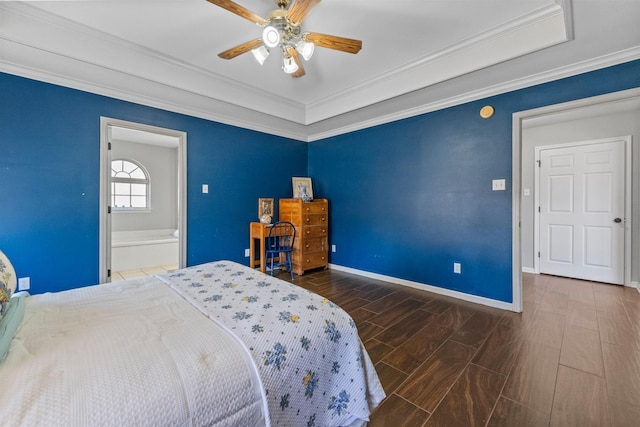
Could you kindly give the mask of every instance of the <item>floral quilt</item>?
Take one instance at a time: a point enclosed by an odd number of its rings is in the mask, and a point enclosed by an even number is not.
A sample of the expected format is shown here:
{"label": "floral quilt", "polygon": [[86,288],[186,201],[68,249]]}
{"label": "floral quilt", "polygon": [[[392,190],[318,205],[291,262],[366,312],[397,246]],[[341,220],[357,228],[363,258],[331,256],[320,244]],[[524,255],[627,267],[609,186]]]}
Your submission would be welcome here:
{"label": "floral quilt", "polygon": [[272,425],[314,427],[359,425],[367,421],[370,413],[382,400],[385,395],[370,359],[359,338],[355,323],[347,313],[327,299],[297,286],[230,261],[221,261],[196,266],[157,276],[214,321],[218,322],[241,340],[255,361],[265,390]]}

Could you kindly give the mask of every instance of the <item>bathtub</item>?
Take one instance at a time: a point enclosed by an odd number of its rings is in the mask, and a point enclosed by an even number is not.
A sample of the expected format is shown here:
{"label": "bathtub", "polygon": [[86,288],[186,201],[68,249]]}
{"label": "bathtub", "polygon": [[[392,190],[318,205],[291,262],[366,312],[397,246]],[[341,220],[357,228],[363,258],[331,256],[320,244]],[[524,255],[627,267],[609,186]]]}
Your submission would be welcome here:
{"label": "bathtub", "polygon": [[175,229],[155,229],[153,230],[119,231],[112,232],[111,270],[115,272],[120,271],[124,271],[156,266],[169,265],[177,265],[179,257],[178,242],[178,237],[174,236]]}

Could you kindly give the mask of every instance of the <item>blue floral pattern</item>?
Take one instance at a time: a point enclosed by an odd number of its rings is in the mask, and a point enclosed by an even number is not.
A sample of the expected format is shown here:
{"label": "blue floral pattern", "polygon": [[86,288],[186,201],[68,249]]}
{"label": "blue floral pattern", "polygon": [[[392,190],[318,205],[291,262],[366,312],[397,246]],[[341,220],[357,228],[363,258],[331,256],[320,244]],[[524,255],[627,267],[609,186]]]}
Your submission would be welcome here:
{"label": "blue floral pattern", "polygon": [[330,301],[304,289],[230,261],[219,261],[156,276],[171,287],[202,312],[238,337],[254,359],[264,386],[272,425],[285,426],[337,426],[351,424],[358,420],[366,421],[372,411],[385,396],[372,364],[359,338],[355,323],[344,311]]}

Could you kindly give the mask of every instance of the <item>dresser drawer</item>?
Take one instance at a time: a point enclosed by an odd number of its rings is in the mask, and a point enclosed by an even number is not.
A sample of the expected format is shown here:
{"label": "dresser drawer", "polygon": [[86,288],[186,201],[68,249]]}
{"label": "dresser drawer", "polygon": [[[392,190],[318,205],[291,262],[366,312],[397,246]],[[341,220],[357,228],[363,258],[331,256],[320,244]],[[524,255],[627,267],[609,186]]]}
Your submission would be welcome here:
{"label": "dresser drawer", "polygon": [[328,262],[327,253],[313,253],[311,254],[302,254],[296,261],[294,258],[294,264],[298,264],[302,270],[306,270],[321,267],[326,267]]}
{"label": "dresser drawer", "polygon": [[301,240],[305,240],[310,237],[318,237],[327,236],[328,232],[328,228],[325,226],[319,225],[321,226],[302,226],[302,233]]}
{"label": "dresser drawer", "polygon": [[327,224],[328,222],[327,214],[304,214],[302,220],[302,225],[320,225]]}
{"label": "dresser drawer", "polygon": [[303,204],[302,211],[303,214],[315,214],[328,213],[328,204],[325,202],[308,202]]}
{"label": "dresser drawer", "polygon": [[319,238],[308,238],[296,241],[294,244],[294,250],[300,250],[304,254],[318,252],[327,252],[327,237],[321,237]]}

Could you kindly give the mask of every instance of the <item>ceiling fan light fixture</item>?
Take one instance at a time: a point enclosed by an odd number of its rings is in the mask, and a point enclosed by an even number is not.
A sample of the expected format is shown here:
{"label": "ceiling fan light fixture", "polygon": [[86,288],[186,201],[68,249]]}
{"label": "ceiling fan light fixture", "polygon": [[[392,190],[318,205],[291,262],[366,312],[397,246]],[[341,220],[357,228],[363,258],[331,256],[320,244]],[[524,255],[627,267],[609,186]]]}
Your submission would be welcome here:
{"label": "ceiling fan light fixture", "polygon": [[251,51],[254,56],[254,58],[258,61],[260,65],[263,65],[265,61],[268,57],[270,53],[268,49],[263,45],[256,48]]}
{"label": "ceiling fan light fixture", "polygon": [[307,61],[311,58],[314,52],[315,47],[314,43],[307,42],[303,40],[301,40],[296,44],[296,49],[301,56]]}
{"label": "ceiling fan light fixture", "polygon": [[299,69],[298,65],[292,56],[289,55],[284,57],[283,64],[283,71],[288,74],[290,74],[294,73]]}
{"label": "ceiling fan light fixture", "polygon": [[262,36],[263,41],[266,46],[272,48],[277,46],[280,44],[281,38],[280,32],[274,26],[268,25],[270,26],[265,27],[263,31]]}

